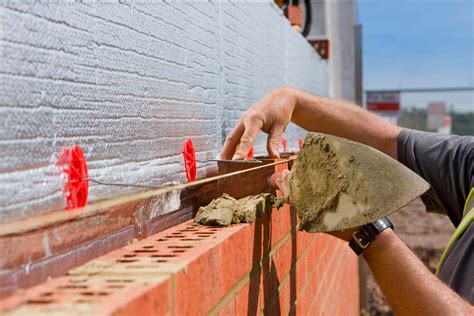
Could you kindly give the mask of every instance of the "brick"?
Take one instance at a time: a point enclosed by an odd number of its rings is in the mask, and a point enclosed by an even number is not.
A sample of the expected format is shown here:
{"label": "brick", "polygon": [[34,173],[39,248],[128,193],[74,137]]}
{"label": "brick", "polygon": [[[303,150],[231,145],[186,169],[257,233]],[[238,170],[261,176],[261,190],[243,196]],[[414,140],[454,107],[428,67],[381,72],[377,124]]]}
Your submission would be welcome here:
{"label": "brick", "polygon": [[295,26],[301,27],[302,23],[302,15],[301,8],[298,6],[300,5],[288,5],[285,10],[285,13],[291,24]]}
{"label": "brick", "polygon": [[292,227],[294,227],[295,223],[296,214],[294,210],[290,210],[289,204],[285,204],[284,206],[279,209],[273,209],[271,219],[271,246],[272,248],[280,241],[291,232]]}
{"label": "brick", "polygon": [[296,279],[292,276],[284,285],[278,293],[279,297],[280,315],[289,315],[292,305],[294,305],[296,298],[296,290],[294,282],[292,282]]}
{"label": "brick", "polygon": [[171,315],[171,305],[170,298],[171,283],[169,279],[159,285],[151,288],[143,293],[138,292],[132,293],[128,293],[124,298],[129,301],[125,306],[118,308],[116,307],[121,305],[118,299],[110,300],[109,305],[111,310],[110,314],[115,316],[128,315]]}
{"label": "brick", "polygon": [[271,248],[272,218],[266,216],[251,224],[241,224],[223,228],[193,226],[191,221],[183,223],[103,256],[69,272],[68,276],[56,279],[0,302],[2,310],[13,308],[38,312],[46,306],[37,304],[51,291],[54,301],[45,305],[73,315],[80,310],[107,315],[154,314],[205,314],[212,310],[221,315],[264,314],[286,314],[290,311],[303,315],[320,313],[329,315],[343,313],[355,314],[358,310],[358,280],[357,257],[353,255],[344,243],[326,234],[290,233]]}
{"label": "brick", "polygon": [[276,271],[276,275],[280,284],[290,271],[291,266],[296,263],[296,259],[292,253],[292,239],[288,238],[273,254],[271,258],[274,265]]}
{"label": "brick", "polygon": [[226,237],[218,241],[215,247],[209,249],[187,265],[185,269],[179,272],[175,275],[176,299],[176,313],[180,315],[185,314],[196,313],[200,314],[206,312],[220,300],[230,289],[235,284],[250,270],[250,258],[246,255],[249,253],[245,248],[246,244],[241,241],[246,239],[246,237],[244,225],[238,225],[235,234]]}
{"label": "brick", "polygon": [[[218,180],[218,190],[219,194],[227,193],[228,194],[235,198],[242,198],[256,193],[257,192],[261,193],[265,192],[275,194],[275,190],[269,185],[267,179],[277,170],[277,166],[259,169],[251,172],[243,173],[237,176],[226,177]],[[221,175],[244,170],[258,166],[258,165],[251,163],[239,163],[239,164],[227,162],[218,162],[219,170],[219,174]],[[278,161],[271,159],[261,159],[265,165]],[[259,179],[259,181],[255,181],[255,179]]]}

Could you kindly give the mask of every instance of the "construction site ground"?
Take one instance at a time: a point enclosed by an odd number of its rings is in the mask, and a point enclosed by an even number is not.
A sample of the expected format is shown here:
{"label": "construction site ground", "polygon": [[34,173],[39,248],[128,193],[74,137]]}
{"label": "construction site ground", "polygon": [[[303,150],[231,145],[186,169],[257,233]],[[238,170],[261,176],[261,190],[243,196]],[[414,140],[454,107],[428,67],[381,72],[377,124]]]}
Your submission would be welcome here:
{"label": "construction site ground", "polygon": [[[408,246],[423,262],[432,272],[435,272],[437,265],[445,246],[454,231],[454,227],[447,216],[439,214],[427,213],[421,199],[417,199],[394,214],[390,216],[397,233]],[[376,283],[369,272],[367,274],[367,284],[368,311],[370,315],[393,315],[388,304]]]}

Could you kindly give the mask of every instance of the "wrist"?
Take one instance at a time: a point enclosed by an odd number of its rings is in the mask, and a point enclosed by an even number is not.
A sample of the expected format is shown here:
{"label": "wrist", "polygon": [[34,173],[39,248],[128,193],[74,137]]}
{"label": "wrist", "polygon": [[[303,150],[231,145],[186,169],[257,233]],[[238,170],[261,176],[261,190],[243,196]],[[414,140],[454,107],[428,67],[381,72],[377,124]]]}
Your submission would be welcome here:
{"label": "wrist", "polygon": [[297,98],[298,90],[294,88],[285,86],[276,89],[272,91],[272,93],[274,97],[274,99],[279,100],[285,100],[285,102],[283,102],[288,109],[290,113],[293,113],[297,103]]}
{"label": "wrist", "polygon": [[377,238],[383,232],[388,229],[393,229],[393,225],[388,218],[382,218],[370,223],[365,225],[360,229],[354,232],[350,241],[349,242],[349,247],[358,255],[362,254]]}
{"label": "wrist", "polygon": [[397,238],[396,233],[391,229],[386,229],[379,234],[371,244],[362,254],[363,258],[368,262],[380,256],[384,251],[388,251],[392,252],[391,248],[395,245],[395,239]]}

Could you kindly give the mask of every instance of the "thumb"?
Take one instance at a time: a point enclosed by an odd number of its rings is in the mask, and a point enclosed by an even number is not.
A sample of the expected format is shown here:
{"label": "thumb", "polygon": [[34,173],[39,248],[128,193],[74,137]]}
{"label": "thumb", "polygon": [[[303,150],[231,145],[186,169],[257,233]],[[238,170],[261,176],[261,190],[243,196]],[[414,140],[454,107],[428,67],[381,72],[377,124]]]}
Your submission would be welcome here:
{"label": "thumb", "polygon": [[288,198],[290,194],[289,178],[290,172],[289,170],[285,170],[281,173],[281,177],[277,179],[276,180],[275,182],[278,188],[279,189],[280,189],[285,197]]}
{"label": "thumb", "polygon": [[279,158],[279,151],[280,141],[283,134],[284,130],[285,127],[282,125],[278,125],[280,126],[275,126],[269,131],[267,141],[267,150],[271,158]]}

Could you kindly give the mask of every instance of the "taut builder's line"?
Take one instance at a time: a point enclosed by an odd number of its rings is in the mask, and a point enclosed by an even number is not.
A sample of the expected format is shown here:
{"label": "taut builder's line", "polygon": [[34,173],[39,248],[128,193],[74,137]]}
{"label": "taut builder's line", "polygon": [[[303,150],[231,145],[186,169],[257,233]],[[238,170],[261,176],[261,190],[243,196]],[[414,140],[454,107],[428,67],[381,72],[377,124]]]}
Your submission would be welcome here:
{"label": "taut builder's line", "polygon": [[91,204],[84,207],[71,210],[59,210],[49,213],[5,223],[0,224],[0,237],[6,237],[12,235],[16,235],[40,229],[45,227],[62,223],[68,221],[93,216],[107,211],[107,209],[127,203],[148,198],[173,191],[181,191],[186,189],[216,181],[224,178],[236,176],[245,173],[281,164],[287,163],[296,159],[295,157],[246,169],[212,177],[200,179],[195,181],[181,184],[164,187],[138,193],[133,195],[123,196]]}

